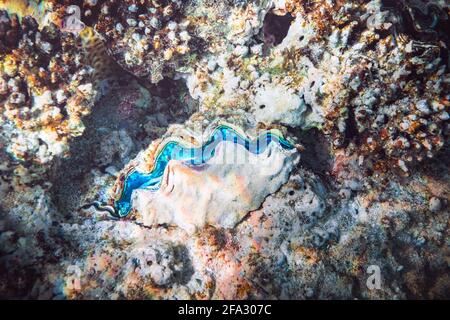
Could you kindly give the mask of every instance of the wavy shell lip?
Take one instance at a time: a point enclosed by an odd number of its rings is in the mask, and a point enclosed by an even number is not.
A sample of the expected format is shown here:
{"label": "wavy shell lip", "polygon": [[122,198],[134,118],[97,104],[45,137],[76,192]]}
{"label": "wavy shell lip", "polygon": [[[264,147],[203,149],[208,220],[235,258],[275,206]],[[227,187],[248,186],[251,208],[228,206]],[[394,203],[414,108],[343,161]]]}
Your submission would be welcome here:
{"label": "wavy shell lip", "polygon": [[[237,128],[233,128],[230,124],[220,124],[211,129],[207,130],[206,134],[198,140],[189,133],[189,137],[192,137],[191,142],[186,142],[186,139],[178,137],[170,137],[165,140],[157,142],[156,149],[149,147],[154,153],[153,157],[149,157],[154,160],[149,171],[145,172],[138,169],[138,161],[130,165],[118,179],[114,191],[115,195],[114,200],[114,206],[121,217],[127,216],[132,208],[131,198],[134,190],[141,189],[156,191],[160,189],[164,173],[166,169],[171,161],[181,161],[192,167],[197,167],[197,170],[201,171],[200,165],[207,165],[210,160],[214,157],[218,145],[222,143],[229,142],[244,147],[246,151],[252,154],[258,155],[264,152],[273,141],[280,146],[282,150],[291,150],[295,149],[295,145],[284,138],[278,130],[268,130],[259,135],[256,139],[250,139],[247,135]],[[200,141],[206,141],[203,145]]]}
{"label": "wavy shell lip", "polygon": [[[299,161],[300,156],[296,149],[285,149],[278,143],[269,143],[265,149],[258,154],[248,152],[244,145],[238,144],[231,141],[223,141],[216,146],[214,154],[206,164],[194,165],[189,161],[171,160],[164,171],[159,189],[155,191],[147,189],[135,189],[131,197],[134,220],[146,226],[169,225],[179,227],[189,234],[192,234],[208,225],[220,228],[233,228],[250,212],[259,208],[267,196],[275,192],[288,180],[290,173]],[[236,160],[236,156],[248,157],[243,161]]]}

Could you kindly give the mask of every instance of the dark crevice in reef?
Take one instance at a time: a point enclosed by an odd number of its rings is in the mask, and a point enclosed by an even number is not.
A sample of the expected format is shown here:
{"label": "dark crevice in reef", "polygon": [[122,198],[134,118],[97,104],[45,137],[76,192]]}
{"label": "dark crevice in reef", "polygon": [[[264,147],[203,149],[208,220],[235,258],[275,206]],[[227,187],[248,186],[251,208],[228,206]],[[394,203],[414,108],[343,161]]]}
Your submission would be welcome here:
{"label": "dark crevice in reef", "polygon": [[305,150],[301,152],[301,166],[310,170],[316,174],[323,177],[326,173],[331,171],[331,167],[332,161],[329,142],[328,141],[324,134],[317,129],[315,128],[305,131],[298,129],[289,129],[290,134],[297,137],[300,143],[304,146]]}
{"label": "dark crevice in reef", "polygon": [[416,170],[421,174],[425,173],[438,182],[444,184],[449,181],[449,174],[443,174],[444,172],[447,173],[450,166],[450,145],[446,145],[431,159],[415,165],[414,170]]}
{"label": "dark crevice in reef", "polygon": [[[362,297],[361,283],[359,278],[357,277],[352,277],[351,280],[352,284],[351,288],[351,292],[352,298],[357,299],[361,299]],[[344,274],[343,276],[345,276]]]}
{"label": "dark crevice in reef", "polygon": [[266,14],[263,22],[263,26],[264,42],[268,47],[275,46],[281,43],[286,36],[293,20],[295,18],[289,13],[283,16],[276,15],[270,12]]}
{"label": "dark crevice in reef", "polygon": [[[352,141],[359,138],[357,126],[355,118],[355,114],[353,108],[349,108],[347,120],[346,118],[346,127],[344,141],[344,146],[346,147]],[[356,141],[357,145],[360,142]]]}
{"label": "dark crevice in reef", "polygon": [[183,245],[179,245],[174,247],[174,256],[176,261],[183,262],[183,268],[173,274],[175,278],[177,283],[181,285],[186,285],[191,279],[195,272],[187,247]]}
{"label": "dark crevice in reef", "polygon": [[383,9],[392,12],[398,21],[394,24],[397,32],[401,32],[411,36],[415,39],[422,41],[432,41],[443,40],[448,46],[450,43],[450,39],[448,31],[450,27],[450,18],[444,7],[441,8],[440,6],[434,3],[417,0],[382,0]]}
{"label": "dark crevice in reef", "polygon": [[[38,275],[38,273],[31,267],[26,267],[16,271],[14,277],[6,276],[11,274],[5,267],[4,265],[0,264],[0,284],[1,282],[0,299],[2,300],[11,299],[13,300],[18,299],[22,299],[27,296],[32,289]],[[8,290],[4,290],[4,288],[8,288]]]}
{"label": "dark crevice in reef", "polygon": [[295,18],[289,13],[283,16],[276,15],[272,12],[268,12],[264,18],[263,24],[261,28],[257,34],[255,34],[251,40],[251,45],[258,45],[262,44],[262,53],[264,57],[269,53],[271,49],[281,43],[287,35],[290,27]]}
{"label": "dark crevice in reef", "polygon": [[148,88],[151,94],[162,98],[167,98],[174,94],[177,89],[177,83],[179,83],[180,82],[169,78],[164,78],[156,84],[152,85]]}

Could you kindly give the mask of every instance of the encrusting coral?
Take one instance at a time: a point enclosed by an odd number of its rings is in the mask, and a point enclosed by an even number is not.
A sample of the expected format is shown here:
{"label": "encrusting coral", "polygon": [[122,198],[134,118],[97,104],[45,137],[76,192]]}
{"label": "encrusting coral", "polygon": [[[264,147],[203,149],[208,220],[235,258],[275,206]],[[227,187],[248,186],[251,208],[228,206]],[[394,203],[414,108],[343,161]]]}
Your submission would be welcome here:
{"label": "encrusting coral", "polygon": [[[83,9],[82,14],[79,18],[88,26],[94,28],[103,39],[111,54],[120,66],[134,75],[149,80],[155,84],[168,75],[173,75],[176,68],[179,64],[178,59],[187,55],[191,50],[189,43],[191,39],[189,22],[185,18],[182,12],[185,1],[171,0],[119,1],[113,0],[104,2],[90,1],[75,1],[70,3]],[[63,14],[67,6],[66,1],[59,1],[54,1],[55,11]]]}
{"label": "encrusting coral", "polygon": [[[83,131],[82,117],[89,114],[96,100],[97,92],[91,81],[92,69],[82,63],[83,58],[76,39],[73,35],[61,32],[55,25],[51,24],[40,29],[37,23],[33,18],[25,17],[19,25],[17,15],[9,16],[4,10],[1,14],[2,27],[10,30],[17,29],[16,40],[10,38],[3,48],[3,53],[0,58],[0,66],[2,73],[0,80],[1,91],[0,96],[0,105],[2,116],[2,127],[7,128],[13,127],[15,129],[2,130],[3,139],[8,143],[7,150],[17,159],[45,163],[52,160],[54,156],[64,156],[68,151],[68,141],[71,137],[80,135]],[[15,46],[10,46],[11,42],[15,42]]]}
{"label": "encrusting coral", "polygon": [[[227,36],[233,43],[233,36],[240,33],[245,35],[227,49],[210,40],[209,52],[223,51],[218,60],[214,55],[192,71],[187,82],[193,96],[199,98],[203,108],[250,108],[257,120],[267,123],[280,123],[293,127],[319,127],[329,136],[334,149],[345,148],[349,142],[356,143],[367,164],[380,171],[390,167],[397,167],[407,172],[408,167],[427,157],[433,157],[444,145],[448,137],[449,88],[448,77],[448,36],[445,32],[449,20],[444,7],[434,6],[428,12],[434,22],[426,31],[420,32],[420,21],[402,21],[400,17],[415,17],[407,0],[402,6],[391,7],[383,1],[281,1],[275,1],[272,13],[281,17],[291,16],[293,20],[285,37],[280,44],[263,53],[275,36],[263,28],[264,21],[260,17],[272,4],[262,8],[255,3],[250,3],[244,8],[237,7],[230,14],[230,20],[217,20],[224,25],[223,30],[231,30]],[[261,28],[266,31],[261,35],[257,34]]]}

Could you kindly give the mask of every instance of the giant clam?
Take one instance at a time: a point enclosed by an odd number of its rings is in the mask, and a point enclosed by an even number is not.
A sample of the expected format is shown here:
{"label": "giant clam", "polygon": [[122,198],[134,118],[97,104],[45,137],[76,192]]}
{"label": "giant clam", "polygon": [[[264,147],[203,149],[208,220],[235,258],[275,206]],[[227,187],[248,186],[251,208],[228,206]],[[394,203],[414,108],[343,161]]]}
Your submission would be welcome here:
{"label": "giant clam", "polygon": [[146,225],[165,224],[176,224],[191,233],[207,224],[217,226],[232,227],[237,223],[249,212],[258,208],[266,196],[278,190],[288,178],[290,172],[299,160],[299,153],[294,144],[284,138],[278,130],[266,130],[253,139],[238,128],[226,123],[217,122],[206,129],[205,134],[198,134],[177,126],[170,135],[154,142],[123,170],[114,187],[114,205],[119,216],[127,216],[132,209],[137,218]]}

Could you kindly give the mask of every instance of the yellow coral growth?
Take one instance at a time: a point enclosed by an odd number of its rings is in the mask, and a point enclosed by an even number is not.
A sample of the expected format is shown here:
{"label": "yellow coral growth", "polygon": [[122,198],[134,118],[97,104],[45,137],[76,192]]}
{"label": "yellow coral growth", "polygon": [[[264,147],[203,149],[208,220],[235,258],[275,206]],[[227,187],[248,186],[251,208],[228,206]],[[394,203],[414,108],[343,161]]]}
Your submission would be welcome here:
{"label": "yellow coral growth", "polygon": [[11,0],[0,0],[0,10],[4,10],[8,12],[8,14],[16,14],[20,21],[24,16],[32,16],[40,25],[44,20],[46,11],[45,8],[46,1]]}

